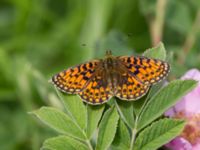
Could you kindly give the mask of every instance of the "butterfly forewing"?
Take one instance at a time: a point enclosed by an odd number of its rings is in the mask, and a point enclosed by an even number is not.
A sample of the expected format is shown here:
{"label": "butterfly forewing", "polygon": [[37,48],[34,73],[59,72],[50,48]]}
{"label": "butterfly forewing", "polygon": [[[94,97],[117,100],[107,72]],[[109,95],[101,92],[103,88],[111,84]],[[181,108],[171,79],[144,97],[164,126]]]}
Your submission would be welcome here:
{"label": "butterfly forewing", "polygon": [[58,88],[64,92],[66,92],[72,94],[76,94],[83,90],[88,84],[89,81],[93,75],[99,63],[98,59],[93,61],[82,64],[79,65],[75,67],[73,67],[63,71],[52,77],[52,81]]}
{"label": "butterfly forewing", "polygon": [[118,57],[126,67],[131,75],[144,84],[149,85],[158,82],[164,78],[166,77],[169,72],[170,69],[169,64],[163,61],[157,59],[153,59],[144,57],[138,57],[130,56],[132,57],[125,56],[122,56]]}

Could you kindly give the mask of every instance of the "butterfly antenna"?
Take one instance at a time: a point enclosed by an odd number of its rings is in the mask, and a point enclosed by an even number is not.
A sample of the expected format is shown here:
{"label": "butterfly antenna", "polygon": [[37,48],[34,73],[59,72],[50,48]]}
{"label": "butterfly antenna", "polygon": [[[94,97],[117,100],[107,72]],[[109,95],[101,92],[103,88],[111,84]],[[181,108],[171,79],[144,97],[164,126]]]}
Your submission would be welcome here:
{"label": "butterfly antenna", "polygon": [[107,50],[106,53],[107,57],[109,55],[112,55],[112,51],[111,50]]}

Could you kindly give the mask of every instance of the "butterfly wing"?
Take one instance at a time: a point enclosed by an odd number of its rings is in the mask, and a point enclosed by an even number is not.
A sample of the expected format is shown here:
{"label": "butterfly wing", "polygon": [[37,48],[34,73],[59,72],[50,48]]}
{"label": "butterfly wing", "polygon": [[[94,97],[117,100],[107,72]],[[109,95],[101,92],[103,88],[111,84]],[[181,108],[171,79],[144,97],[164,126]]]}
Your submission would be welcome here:
{"label": "butterfly wing", "polygon": [[105,70],[100,70],[102,69],[98,70],[89,82],[87,86],[84,90],[77,94],[86,102],[95,105],[104,103],[106,102],[113,96],[111,83],[108,79],[108,78],[105,73]]}
{"label": "butterfly wing", "polygon": [[123,73],[125,74],[121,74],[119,79],[118,80],[117,87],[115,95],[117,97],[124,100],[135,100],[141,97],[146,94],[149,88],[149,86],[148,85],[144,85],[144,84],[140,82],[135,78],[128,73]]}
{"label": "butterfly wing", "polygon": [[78,93],[86,87],[90,79],[93,75],[95,72],[95,70],[99,64],[99,60],[93,60],[93,61],[82,64],[79,65],[68,69],[61,72],[53,76],[52,79],[53,84],[57,87],[62,91],[71,94],[76,94]]}
{"label": "butterfly wing", "polygon": [[170,70],[170,67],[168,63],[157,59],[153,59],[144,57],[138,57],[130,56],[132,57],[124,56],[117,57],[127,69],[130,75],[132,76],[144,84],[149,85],[156,83],[160,81],[164,78],[166,77]]}

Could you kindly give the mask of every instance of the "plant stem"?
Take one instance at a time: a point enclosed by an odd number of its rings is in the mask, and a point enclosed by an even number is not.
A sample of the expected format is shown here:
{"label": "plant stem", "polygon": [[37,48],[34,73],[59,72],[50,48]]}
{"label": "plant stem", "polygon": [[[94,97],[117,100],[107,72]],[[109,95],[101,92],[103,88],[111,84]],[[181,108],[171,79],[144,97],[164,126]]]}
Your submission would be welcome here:
{"label": "plant stem", "polygon": [[192,48],[196,41],[196,33],[199,31],[200,27],[199,29],[200,23],[200,9],[199,9],[196,15],[196,17],[190,31],[189,32],[187,36],[184,44],[183,45],[183,49],[182,47],[184,55],[180,56],[178,61],[180,64],[184,64],[186,57]]}
{"label": "plant stem", "polygon": [[132,135],[131,139],[130,150],[133,150],[133,146],[134,144],[137,131],[137,129],[135,127],[132,131]]}
{"label": "plant stem", "polygon": [[156,7],[156,12],[155,17],[150,20],[150,31],[151,35],[152,43],[153,46],[157,45],[162,39],[163,31],[164,22],[165,14],[165,10],[167,2],[167,0],[157,0]]}
{"label": "plant stem", "polygon": [[133,150],[134,147],[133,147],[135,140],[137,132],[137,128],[138,116],[136,116],[135,123],[134,124],[134,128],[132,129],[132,133],[130,146],[130,150]]}
{"label": "plant stem", "polygon": [[89,150],[93,150],[93,148],[89,140],[87,138],[86,142],[88,146]]}
{"label": "plant stem", "polygon": [[191,32],[189,32],[188,37],[187,37],[183,47],[184,52],[187,54],[192,47],[195,41],[195,34],[198,28],[199,28],[200,22],[200,10],[198,10],[194,23],[192,26]]}

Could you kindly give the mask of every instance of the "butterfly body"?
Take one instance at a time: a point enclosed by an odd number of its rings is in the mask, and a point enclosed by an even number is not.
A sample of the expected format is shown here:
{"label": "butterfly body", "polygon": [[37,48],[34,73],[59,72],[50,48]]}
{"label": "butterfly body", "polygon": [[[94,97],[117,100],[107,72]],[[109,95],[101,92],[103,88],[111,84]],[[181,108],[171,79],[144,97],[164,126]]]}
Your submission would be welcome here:
{"label": "butterfly body", "polygon": [[78,94],[85,102],[96,105],[97,104],[101,104],[107,101],[114,96],[115,96],[123,100],[134,100],[138,99],[147,93],[148,90],[151,85],[158,82],[167,76],[169,69],[169,64],[165,62],[160,60],[143,57],[127,56],[119,56],[115,57],[108,51],[104,59],[93,60],[68,69],[61,72],[52,77],[52,81],[54,85],[64,92],[71,94]]}

